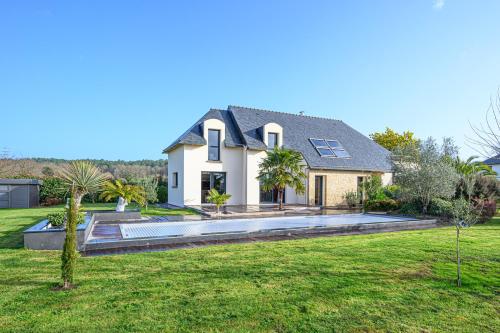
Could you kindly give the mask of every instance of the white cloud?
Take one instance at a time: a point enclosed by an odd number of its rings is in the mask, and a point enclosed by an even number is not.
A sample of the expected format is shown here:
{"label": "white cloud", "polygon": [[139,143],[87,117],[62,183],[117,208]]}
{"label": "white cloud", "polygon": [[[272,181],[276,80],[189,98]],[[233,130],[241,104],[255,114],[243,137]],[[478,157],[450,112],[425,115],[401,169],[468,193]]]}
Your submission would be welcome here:
{"label": "white cloud", "polygon": [[437,10],[439,10],[443,8],[445,4],[445,0],[434,0],[433,8]]}

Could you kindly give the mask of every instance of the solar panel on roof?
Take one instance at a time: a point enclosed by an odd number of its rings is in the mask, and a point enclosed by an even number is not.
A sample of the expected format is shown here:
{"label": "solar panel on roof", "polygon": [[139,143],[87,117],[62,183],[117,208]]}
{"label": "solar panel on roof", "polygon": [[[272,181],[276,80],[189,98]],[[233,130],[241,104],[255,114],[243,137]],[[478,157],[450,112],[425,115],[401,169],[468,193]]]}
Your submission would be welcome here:
{"label": "solar panel on roof", "polygon": [[311,138],[310,140],[315,147],[328,147],[328,146],[325,140],[323,139],[313,139]]}
{"label": "solar panel on roof", "polygon": [[316,149],[320,156],[325,157],[336,158],[334,157],[343,158],[350,158],[351,156],[344,148],[341,143],[337,140],[329,139],[323,139],[309,138],[310,141]]}
{"label": "solar panel on roof", "polygon": [[334,152],[329,148],[316,148],[320,155],[321,156],[335,157],[336,156]]}
{"label": "solar panel on roof", "polygon": [[338,156],[336,157],[343,158],[347,158],[351,157],[349,153],[347,151],[343,150],[334,150],[334,153]]}
{"label": "solar panel on roof", "polygon": [[343,149],[343,148],[339,141],[335,140],[326,140],[329,146],[334,149],[337,148]]}

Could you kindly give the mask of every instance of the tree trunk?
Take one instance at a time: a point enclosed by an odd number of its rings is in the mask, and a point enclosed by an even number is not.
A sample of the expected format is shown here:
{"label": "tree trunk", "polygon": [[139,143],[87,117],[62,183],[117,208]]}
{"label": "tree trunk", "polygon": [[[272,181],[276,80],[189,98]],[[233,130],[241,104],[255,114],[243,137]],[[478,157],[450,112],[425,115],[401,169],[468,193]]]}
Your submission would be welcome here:
{"label": "tree trunk", "polygon": [[460,250],[459,238],[460,236],[460,230],[457,226],[456,231],[456,246],[457,264],[457,286],[460,287],[461,285],[461,269]]}
{"label": "tree trunk", "polygon": [[69,289],[73,282],[74,271],[77,255],[77,237],[76,230],[78,217],[79,205],[82,199],[80,194],[72,192],[71,195],[69,208],[67,217],[66,230],[66,235],[61,260],[62,260],[61,271],[61,276],[63,280],[63,289]]}
{"label": "tree trunk", "polygon": [[283,191],[284,190],[280,189],[278,191],[279,206],[279,210],[283,210]]}

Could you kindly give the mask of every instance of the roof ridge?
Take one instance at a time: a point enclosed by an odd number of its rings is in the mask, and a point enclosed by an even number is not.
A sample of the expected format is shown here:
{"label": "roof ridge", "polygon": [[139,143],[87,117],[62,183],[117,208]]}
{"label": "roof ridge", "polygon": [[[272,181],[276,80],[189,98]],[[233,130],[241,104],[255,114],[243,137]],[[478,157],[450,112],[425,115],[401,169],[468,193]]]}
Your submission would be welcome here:
{"label": "roof ridge", "polygon": [[314,116],[303,114],[304,115],[287,112],[278,111],[263,109],[249,107],[234,105],[228,105],[228,111],[232,108],[237,108],[251,110],[255,111],[259,111],[275,113],[289,115],[300,117],[306,117],[315,119],[326,120],[331,120],[341,122],[343,123],[343,121],[338,119],[325,117]]}

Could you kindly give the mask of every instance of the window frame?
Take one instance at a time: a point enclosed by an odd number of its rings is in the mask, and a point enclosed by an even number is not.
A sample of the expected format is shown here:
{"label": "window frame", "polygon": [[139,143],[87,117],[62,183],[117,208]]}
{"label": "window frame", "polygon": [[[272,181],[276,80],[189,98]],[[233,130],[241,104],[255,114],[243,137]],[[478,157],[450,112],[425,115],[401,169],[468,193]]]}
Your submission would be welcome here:
{"label": "window frame", "polygon": [[[220,152],[221,152],[220,148],[221,144],[221,130],[219,129],[208,129],[207,136],[208,156],[208,161],[220,161],[221,159]],[[210,132],[217,132],[217,138],[218,138],[216,146],[210,144]],[[217,159],[211,159],[210,156],[210,152],[211,148],[217,148]]]}
{"label": "window frame", "polygon": [[[275,132],[268,132],[267,135],[267,148],[268,150],[272,150],[276,147],[279,147],[279,133]],[[275,145],[271,147],[270,144],[269,140],[270,136],[274,136],[275,140]]]}
{"label": "window frame", "polygon": [[170,187],[174,188],[178,188],[178,172],[172,172],[172,186]]}

